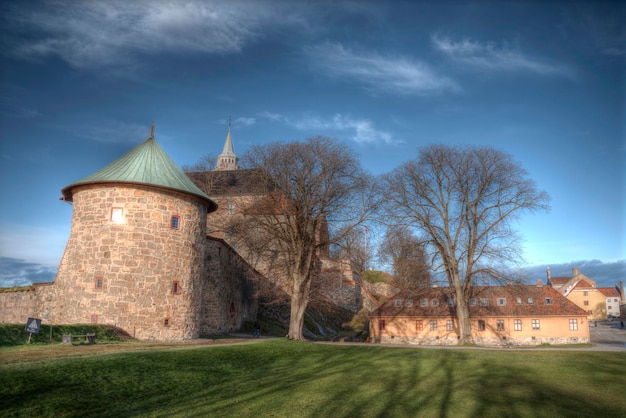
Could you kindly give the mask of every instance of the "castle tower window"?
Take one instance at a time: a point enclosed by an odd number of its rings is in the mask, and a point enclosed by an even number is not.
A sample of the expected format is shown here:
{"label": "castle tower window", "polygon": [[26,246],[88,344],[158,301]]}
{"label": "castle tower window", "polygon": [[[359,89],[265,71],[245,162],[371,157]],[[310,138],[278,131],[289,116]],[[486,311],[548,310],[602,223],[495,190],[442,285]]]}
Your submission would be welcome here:
{"label": "castle tower window", "polygon": [[180,228],[180,216],[176,215],[173,215],[171,218],[170,225],[172,229],[179,230]]}
{"label": "castle tower window", "polygon": [[115,207],[114,206],[111,210],[111,216],[110,220],[114,223],[119,224],[123,223],[124,216],[123,215],[123,208]]}
{"label": "castle tower window", "polygon": [[165,327],[169,327],[170,325],[170,320],[169,318],[165,318],[163,324]]}
{"label": "castle tower window", "polygon": [[172,294],[176,295],[179,294],[180,294],[180,283],[178,280],[174,280],[172,284]]}
{"label": "castle tower window", "polygon": [[103,286],[103,277],[95,277],[94,284],[94,288],[97,290],[102,290]]}

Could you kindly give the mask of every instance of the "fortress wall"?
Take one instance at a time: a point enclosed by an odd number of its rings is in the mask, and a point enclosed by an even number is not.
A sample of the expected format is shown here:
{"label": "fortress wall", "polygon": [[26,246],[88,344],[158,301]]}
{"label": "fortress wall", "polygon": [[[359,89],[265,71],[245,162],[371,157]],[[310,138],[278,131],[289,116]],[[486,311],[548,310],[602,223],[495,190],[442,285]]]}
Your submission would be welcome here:
{"label": "fortress wall", "polygon": [[0,323],[26,323],[29,317],[42,319],[44,323],[49,323],[49,318],[48,307],[52,298],[52,283],[39,283],[27,287],[0,289]]}
{"label": "fortress wall", "polygon": [[[73,208],[71,234],[54,285],[54,302],[51,319],[56,323],[103,323],[120,327],[136,338],[161,341],[197,338],[199,334],[197,318],[200,304],[201,281],[203,272],[206,208],[202,203],[183,193],[156,189],[149,186],[113,184],[105,185],[78,186],[73,192]],[[122,208],[123,215],[119,223],[112,219],[112,208]],[[170,227],[173,214],[180,217],[179,229]],[[178,281],[178,293],[174,288],[174,281]]]}

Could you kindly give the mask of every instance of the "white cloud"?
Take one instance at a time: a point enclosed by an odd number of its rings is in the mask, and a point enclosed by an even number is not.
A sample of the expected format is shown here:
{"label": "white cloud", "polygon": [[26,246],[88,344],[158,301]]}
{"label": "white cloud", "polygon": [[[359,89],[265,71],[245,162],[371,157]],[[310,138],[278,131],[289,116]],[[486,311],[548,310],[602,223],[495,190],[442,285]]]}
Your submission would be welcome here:
{"label": "white cloud", "polygon": [[[108,118],[98,120],[98,123],[93,125],[84,125],[77,129],[74,127],[71,128],[73,134],[79,137],[92,141],[106,143],[123,143],[138,144],[149,137],[150,131],[150,125],[144,125],[136,123],[130,123]],[[155,138],[159,139],[158,125],[155,125]],[[169,139],[165,138],[161,135],[162,139]]]}
{"label": "white cloud", "polygon": [[256,119],[255,118],[243,117],[239,117],[233,121],[233,125],[238,126],[250,126],[255,124],[256,123]]}
{"label": "white cloud", "polygon": [[307,116],[296,119],[289,118],[283,115],[269,112],[262,112],[258,116],[274,121],[281,121],[301,131],[315,131],[322,135],[332,135],[334,134],[345,135],[351,140],[358,143],[381,143],[392,144],[400,142],[395,140],[390,133],[377,129],[371,120],[360,118],[356,118],[336,113],[333,117],[327,118],[312,116]]}
{"label": "white cloud", "polygon": [[422,62],[405,57],[398,57],[382,56],[375,53],[356,53],[337,43],[326,43],[305,49],[311,61],[311,65],[317,66],[331,76],[342,77],[356,80],[364,85],[371,91],[399,94],[438,94],[448,91],[458,90],[456,83],[449,78],[438,73]]}
{"label": "white cloud", "polygon": [[449,38],[436,35],[431,38],[434,47],[452,60],[473,67],[484,70],[493,71],[524,71],[542,75],[555,75],[572,76],[572,71],[565,66],[542,59],[528,56],[517,50],[507,47],[506,45],[499,47],[493,43],[482,43],[466,39],[459,41],[454,41]]}
{"label": "white cloud", "polygon": [[38,4],[37,9],[12,7],[7,20],[17,32],[29,33],[23,39],[13,39],[10,46],[14,53],[26,58],[37,58],[55,54],[76,68],[91,68],[133,62],[135,53],[145,53],[149,54],[166,50],[180,52],[190,51],[211,54],[235,53],[241,51],[244,45],[261,36],[261,27],[269,21],[274,21],[273,9],[259,3],[210,1],[105,1]]}

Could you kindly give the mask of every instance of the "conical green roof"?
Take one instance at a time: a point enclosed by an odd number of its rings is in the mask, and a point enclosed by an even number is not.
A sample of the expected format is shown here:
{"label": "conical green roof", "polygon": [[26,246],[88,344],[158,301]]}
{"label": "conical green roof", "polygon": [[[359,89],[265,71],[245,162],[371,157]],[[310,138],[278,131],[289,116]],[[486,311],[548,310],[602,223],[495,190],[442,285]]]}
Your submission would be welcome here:
{"label": "conical green roof", "polygon": [[206,194],[197,187],[163,150],[151,136],[147,140],[99,171],[78,181],[62,189],[62,200],[72,201],[72,189],[79,185],[103,183],[129,183],[150,185],[192,194],[203,199],[209,208],[209,212],[213,211],[218,207]]}

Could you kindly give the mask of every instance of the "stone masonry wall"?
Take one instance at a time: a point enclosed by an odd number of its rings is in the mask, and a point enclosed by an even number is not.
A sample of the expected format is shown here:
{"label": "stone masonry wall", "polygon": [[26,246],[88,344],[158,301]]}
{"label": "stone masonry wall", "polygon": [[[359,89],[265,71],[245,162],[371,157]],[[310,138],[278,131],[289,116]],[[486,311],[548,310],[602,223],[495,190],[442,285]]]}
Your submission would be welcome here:
{"label": "stone masonry wall", "polygon": [[35,284],[27,288],[19,288],[22,290],[5,289],[0,292],[0,323],[26,323],[29,317],[35,318],[48,319],[48,310],[47,308],[50,304],[52,292],[52,283],[42,283],[40,284]]}
{"label": "stone masonry wall", "polygon": [[[100,185],[78,186],[73,192],[73,208],[71,234],[54,285],[54,301],[50,320],[56,323],[82,323],[95,322],[118,326],[139,339],[156,340],[177,340],[197,338],[199,334],[199,313],[201,308],[202,280],[204,273],[206,206],[191,195],[139,185]],[[124,212],[121,222],[112,221],[112,208],[120,208]],[[172,215],[180,216],[180,225],[178,229],[171,228]],[[178,288],[174,289],[175,280]]]}

